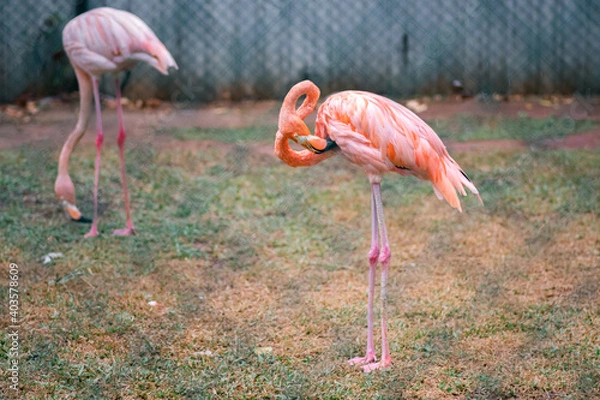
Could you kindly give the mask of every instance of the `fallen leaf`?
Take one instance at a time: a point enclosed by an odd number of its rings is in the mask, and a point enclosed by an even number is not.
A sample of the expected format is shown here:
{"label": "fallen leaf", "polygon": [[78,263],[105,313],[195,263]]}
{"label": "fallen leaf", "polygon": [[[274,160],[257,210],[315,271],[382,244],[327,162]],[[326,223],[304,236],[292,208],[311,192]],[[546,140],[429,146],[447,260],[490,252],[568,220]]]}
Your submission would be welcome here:
{"label": "fallen leaf", "polygon": [[257,347],[254,349],[254,353],[257,355],[259,355],[272,354],[273,350],[273,348],[271,347]]}

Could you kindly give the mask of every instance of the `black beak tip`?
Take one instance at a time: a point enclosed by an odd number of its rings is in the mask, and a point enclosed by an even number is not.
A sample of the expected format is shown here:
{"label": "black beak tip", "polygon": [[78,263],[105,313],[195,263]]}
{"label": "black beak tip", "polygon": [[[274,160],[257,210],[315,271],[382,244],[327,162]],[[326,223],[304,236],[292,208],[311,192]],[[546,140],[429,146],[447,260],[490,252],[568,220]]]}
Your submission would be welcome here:
{"label": "black beak tip", "polygon": [[326,138],[326,141],[327,143],[325,148],[321,150],[314,150],[314,153],[317,154],[321,154],[334,149],[338,147],[336,142],[330,139],[331,138]]}
{"label": "black beak tip", "polygon": [[81,215],[79,219],[72,219],[72,221],[80,223],[91,223],[92,221],[92,220],[82,215]]}

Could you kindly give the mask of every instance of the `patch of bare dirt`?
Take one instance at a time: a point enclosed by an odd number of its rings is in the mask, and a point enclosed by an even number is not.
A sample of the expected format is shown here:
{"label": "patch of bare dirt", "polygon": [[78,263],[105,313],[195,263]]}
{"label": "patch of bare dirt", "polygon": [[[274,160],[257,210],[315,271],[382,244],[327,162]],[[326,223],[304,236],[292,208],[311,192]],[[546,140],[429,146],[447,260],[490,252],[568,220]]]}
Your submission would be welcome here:
{"label": "patch of bare dirt", "polygon": [[561,148],[568,149],[595,149],[600,148],[600,129],[594,130],[578,134],[570,135],[564,138],[558,139],[545,140],[544,145],[552,149],[557,149]]}
{"label": "patch of bare dirt", "polygon": [[[137,109],[124,110],[124,120],[128,143],[133,144],[138,142],[159,141],[173,141],[167,136],[160,138],[153,136],[150,140],[148,133],[159,129],[172,128],[180,129],[200,127],[205,128],[239,128],[247,126],[268,125],[276,125],[279,108],[279,103],[271,101],[247,102],[232,104],[213,104],[192,109],[180,108],[165,104],[157,108]],[[77,122],[77,103],[66,104],[54,101],[49,108],[33,115],[9,113],[12,115],[0,112],[0,148],[13,148],[27,144],[39,144],[55,147],[58,151]],[[114,107],[104,107],[102,111],[103,129],[105,137],[105,146],[115,142],[118,131],[118,122]],[[81,141],[82,144],[93,144],[96,138],[95,127],[95,117],[91,117],[87,130]]]}
{"label": "patch of bare dirt", "polygon": [[[528,149],[530,145],[526,141],[513,139],[502,139],[498,140],[473,140],[465,142],[457,142],[446,140],[445,142],[447,146],[451,151],[456,153],[465,152],[508,151],[515,151]],[[545,140],[541,143],[541,147],[547,149],[581,149],[592,150],[600,148],[600,129],[577,134],[573,134],[563,138]]]}
{"label": "patch of bare dirt", "polygon": [[[202,144],[172,139],[168,135],[160,136],[147,134],[161,129],[210,128],[239,128],[243,127],[276,125],[280,103],[275,101],[257,101],[257,102],[223,103],[204,105],[193,108],[179,108],[175,105],[162,103],[143,108],[125,107],[124,117],[129,146],[151,141],[158,146],[230,146],[222,143],[210,142]],[[450,118],[458,114],[489,116],[499,115],[511,118],[526,114],[531,117],[538,118],[557,116],[600,121],[600,98],[530,98],[514,97],[509,101],[499,101],[493,98],[460,100],[456,99],[437,100],[425,99],[420,104],[427,105],[419,115],[426,120]],[[19,108],[15,106],[3,106],[0,110],[0,148],[13,148],[27,144],[44,145],[58,151],[76,123],[78,103],[54,100]],[[449,142],[448,147],[454,151],[486,151],[496,149],[510,150],[527,149],[525,141],[513,140],[479,140],[468,142]],[[547,141],[543,145],[548,148],[591,149],[600,148],[600,129],[559,139]],[[114,101],[105,100],[102,115],[106,146],[116,142],[118,128]],[[95,119],[91,118],[87,132],[82,139],[83,144],[93,144],[95,140]],[[266,149],[264,145],[257,145],[257,152],[271,154],[271,149]],[[308,124],[314,123],[314,114],[307,119]]]}
{"label": "patch of bare dirt", "polygon": [[528,143],[522,140],[508,139],[500,140],[473,140],[465,142],[455,142],[446,140],[445,142],[448,148],[453,152],[461,153],[462,152],[495,151],[508,151],[523,150],[528,148]]}
{"label": "patch of bare dirt", "polygon": [[427,106],[425,111],[419,113],[420,117],[426,120],[436,118],[447,119],[459,114],[465,114],[479,116],[502,116],[508,118],[516,118],[524,114],[532,118],[567,117],[579,120],[600,120],[600,102],[598,98],[591,98],[579,96],[573,97],[532,97],[512,96],[508,99],[497,99],[493,96],[488,98],[484,97],[466,99],[464,100],[450,99],[438,102],[424,101]]}
{"label": "patch of bare dirt", "polygon": [[[203,140],[180,140],[167,137],[157,139],[160,141],[160,149],[168,150],[172,150],[184,148],[191,151],[205,151],[214,149],[228,151],[229,151],[239,145],[235,143],[225,142],[207,139]],[[243,145],[250,150],[254,154],[262,156],[274,156],[273,149],[273,145],[265,143],[247,142]],[[275,131],[272,135],[275,136]]]}

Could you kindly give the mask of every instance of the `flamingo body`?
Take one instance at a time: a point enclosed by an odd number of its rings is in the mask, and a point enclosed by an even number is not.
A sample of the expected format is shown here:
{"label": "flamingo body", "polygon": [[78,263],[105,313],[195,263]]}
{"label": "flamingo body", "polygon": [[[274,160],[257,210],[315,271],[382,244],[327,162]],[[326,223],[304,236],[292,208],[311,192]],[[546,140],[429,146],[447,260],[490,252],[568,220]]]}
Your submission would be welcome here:
{"label": "flamingo body", "polygon": [[[86,130],[91,114],[92,94],[95,104],[97,132],[94,186],[94,216],[91,229],[86,237],[98,235],[98,186],[100,162],[100,152],[103,141],[100,101],[98,83],[99,77],[105,73],[117,73],[132,68],[139,62],[146,62],[162,73],[167,75],[169,68],[178,69],[177,64],[164,45],[140,18],[128,12],[107,7],[101,7],[83,13],[67,23],[63,31],[63,45],[75,72],[78,81],[80,96],[80,108],[78,120],[75,128],[63,146],[59,159],[58,174],[55,184],[55,191],[64,208],[73,220],[88,221],[75,206],[75,188],[68,172],[69,157]],[[119,133],[117,142],[120,150],[121,174],[123,187],[126,217],[126,228],[114,231],[115,235],[129,235],[134,233],[133,223],[131,219],[126,180],[124,153],[125,131],[123,121],[119,80],[115,76],[117,108],[119,123]]]}
{"label": "flamingo body", "polygon": [[92,76],[100,76],[105,73],[113,73],[131,69],[139,62],[146,62],[162,73],[166,75],[170,67],[177,68],[177,65],[170,53],[149,27],[137,16],[128,12],[107,7],[100,7],[84,13],[68,22],[63,31],[63,45],[72,63]]}
{"label": "flamingo body", "polygon": [[[303,81],[293,86],[285,98],[281,108],[274,150],[275,154],[290,166],[297,167],[314,165],[338,153],[364,169],[371,183],[372,193],[372,241],[368,256],[370,267],[369,271],[367,349],[365,357],[357,357],[348,361],[352,364],[363,364],[366,372],[387,367],[392,363],[387,337],[387,297],[386,288],[391,254],[384,217],[380,189],[381,177],[388,172],[394,172],[403,175],[412,175],[420,179],[430,181],[438,198],[447,200],[451,206],[461,211],[461,207],[457,192],[466,195],[465,186],[482,201],[476,188],[459,166],[450,156],[441,140],[429,126],[410,110],[391,100],[373,93],[358,91],[346,91],[329,96],[318,109],[314,136],[303,121],[315,108],[320,94],[319,89],[311,81]],[[378,262],[382,265],[381,284],[381,302],[382,355],[380,361],[376,361],[373,334],[373,307],[375,272]],[[290,139],[307,148],[301,151],[292,150],[288,143]],[[306,96],[300,107],[296,110],[296,103],[301,96]],[[320,150],[326,148],[334,149],[330,151]]]}
{"label": "flamingo body", "polygon": [[455,208],[462,210],[455,190],[466,196],[464,186],[477,195],[476,188],[448,153],[443,143],[431,128],[414,113],[401,105],[385,97],[368,92],[356,91],[346,91],[330,96],[318,110],[315,135],[325,138],[330,137],[338,146],[342,155],[353,163],[363,168],[372,182],[380,182],[383,174],[393,172],[402,175],[412,175],[420,179],[430,181],[436,194],[440,199],[444,198]]}

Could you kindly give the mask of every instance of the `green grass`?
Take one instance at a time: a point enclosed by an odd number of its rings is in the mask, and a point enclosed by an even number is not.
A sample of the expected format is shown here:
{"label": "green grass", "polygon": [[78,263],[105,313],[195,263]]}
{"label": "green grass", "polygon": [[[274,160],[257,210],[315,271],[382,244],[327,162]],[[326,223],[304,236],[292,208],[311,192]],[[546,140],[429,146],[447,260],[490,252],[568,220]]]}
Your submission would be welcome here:
{"label": "green grass", "polygon": [[562,138],[570,134],[590,130],[598,125],[588,120],[576,120],[564,117],[554,117],[542,119],[536,119],[523,115],[515,119],[508,119],[497,116],[484,117],[468,115],[460,115],[450,119],[430,121],[432,127],[442,139],[449,138],[457,141],[503,139],[517,139],[532,143],[550,139]]}
{"label": "green grass", "polygon": [[[366,375],[344,361],[365,351],[366,277],[370,232],[369,184],[363,172],[337,157],[310,169],[293,169],[243,143],[256,141],[270,147],[274,130],[254,128],[242,130],[218,130],[172,134],[178,139],[212,139],[224,144],[197,151],[186,144],[165,149],[134,145],[127,152],[134,221],[139,232],[136,237],[114,238],[109,232],[124,225],[117,155],[111,148],[104,152],[100,191],[101,237],[83,240],[89,225],[69,223],[62,215],[52,192],[57,154],[35,146],[0,152],[0,188],[0,225],[2,266],[16,261],[22,272],[21,375],[22,399],[136,398],[169,399],[275,398],[363,399],[432,398],[499,399],[510,398],[595,398],[600,396],[600,306],[600,223],[600,154],[596,151],[550,151],[463,153],[455,157],[479,188],[486,206],[481,208],[473,197],[464,198],[462,215],[436,199],[429,185],[416,179],[386,176],[382,188],[393,257],[390,278],[390,345],[395,364],[389,370]],[[70,163],[81,210],[91,216],[93,147],[77,149]],[[50,251],[65,255],[44,266],[39,259]],[[0,337],[0,362],[6,365],[6,337]],[[11,398],[4,379],[0,387],[4,397]],[[1,285],[0,294],[6,300],[7,284]],[[271,346],[272,352],[256,351]]]}
{"label": "green grass", "polygon": [[226,143],[239,142],[245,142],[268,141],[272,139],[277,128],[274,126],[256,127],[250,127],[238,129],[234,128],[217,129],[195,128],[169,129],[158,131],[159,134],[167,135],[180,140],[213,140]]}

